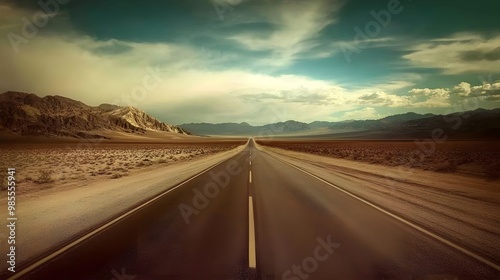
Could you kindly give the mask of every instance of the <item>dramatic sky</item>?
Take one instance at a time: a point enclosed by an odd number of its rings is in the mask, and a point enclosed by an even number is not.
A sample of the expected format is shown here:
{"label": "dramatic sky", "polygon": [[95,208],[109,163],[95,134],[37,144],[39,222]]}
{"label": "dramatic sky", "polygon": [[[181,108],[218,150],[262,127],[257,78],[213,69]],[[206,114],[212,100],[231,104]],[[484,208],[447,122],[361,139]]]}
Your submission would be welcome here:
{"label": "dramatic sky", "polygon": [[167,0],[126,1],[122,0],[74,0],[0,1],[0,92],[10,90],[35,93],[41,96],[60,95],[79,100],[90,105],[105,103],[135,106],[168,123],[177,124],[192,122],[247,122],[251,124],[262,124],[292,119],[305,122],[317,120],[334,121],[349,119],[371,119],[404,112],[443,113],[467,109],[500,107],[500,0],[473,1],[423,0]]}

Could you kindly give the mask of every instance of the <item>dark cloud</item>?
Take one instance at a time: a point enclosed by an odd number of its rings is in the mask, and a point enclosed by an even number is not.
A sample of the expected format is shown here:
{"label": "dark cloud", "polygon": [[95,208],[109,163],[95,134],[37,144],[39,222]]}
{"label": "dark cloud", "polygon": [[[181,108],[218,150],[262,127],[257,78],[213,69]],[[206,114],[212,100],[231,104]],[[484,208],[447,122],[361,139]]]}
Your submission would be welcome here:
{"label": "dark cloud", "polygon": [[464,52],[461,55],[461,59],[468,62],[473,61],[484,61],[482,60],[491,61],[495,61],[500,60],[500,46],[495,49],[490,51],[481,51],[477,50]]}
{"label": "dark cloud", "polygon": [[485,97],[485,99],[483,100],[496,102],[500,101],[500,94],[498,95],[493,95]]}

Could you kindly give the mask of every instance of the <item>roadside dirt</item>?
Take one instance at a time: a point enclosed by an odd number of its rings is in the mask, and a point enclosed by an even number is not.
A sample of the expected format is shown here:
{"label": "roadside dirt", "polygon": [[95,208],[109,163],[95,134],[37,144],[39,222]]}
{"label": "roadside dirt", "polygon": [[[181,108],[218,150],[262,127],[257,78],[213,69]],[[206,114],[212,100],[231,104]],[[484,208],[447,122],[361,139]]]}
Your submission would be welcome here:
{"label": "roadside dirt", "polygon": [[282,160],[301,168],[335,185],[421,226],[457,244],[465,244],[466,248],[494,262],[500,260],[500,219],[498,215],[500,211],[500,181],[456,173],[441,173],[402,166],[396,167],[328,157],[266,146],[259,146],[259,148],[274,155]]}
{"label": "roadside dirt", "polygon": [[[16,197],[17,237],[16,243],[18,264],[30,259],[103,222],[119,214],[147,198],[152,197],[199,173],[209,167],[239,153],[243,149],[243,145],[232,144],[221,150],[217,147],[212,148],[212,152],[169,163],[159,163],[146,166],[137,169],[126,176],[113,179],[111,175],[65,181],[55,179],[52,187],[47,187],[52,183],[38,184],[39,187],[23,192]],[[113,153],[132,155],[134,147],[127,145],[127,149],[112,147],[101,147],[105,152],[101,150],[93,150],[107,161],[115,159]],[[0,203],[1,209],[7,209],[7,196],[3,193]],[[6,254],[1,258],[0,270],[7,269]],[[29,188],[25,185],[33,183],[25,181],[17,184],[18,189]],[[0,236],[4,241],[7,236],[7,228],[1,228]],[[0,219],[5,221],[7,217],[7,211],[3,210],[0,214]],[[63,157],[66,161],[62,168],[77,158]],[[29,166],[44,165],[33,160],[29,160]],[[0,244],[2,252],[7,252],[7,243]],[[26,156],[23,151],[18,151],[18,155],[21,159]],[[21,179],[25,175],[21,169],[18,173]],[[137,152],[144,153],[144,151],[136,147]],[[73,154],[79,151],[68,151]],[[45,151],[50,154],[51,149]],[[199,146],[195,150],[199,152]]]}

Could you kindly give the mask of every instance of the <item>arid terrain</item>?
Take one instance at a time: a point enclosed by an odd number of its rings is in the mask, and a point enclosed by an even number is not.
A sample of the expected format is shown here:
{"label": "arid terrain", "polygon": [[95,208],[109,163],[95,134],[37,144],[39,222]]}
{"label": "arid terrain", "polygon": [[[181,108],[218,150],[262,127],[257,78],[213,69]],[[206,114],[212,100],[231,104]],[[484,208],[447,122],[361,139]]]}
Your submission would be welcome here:
{"label": "arid terrain", "polygon": [[[200,140],[196,142],[176,143],[130,143],[84,142],[13,144],[0,145],[0,159],[2,171],[10,167],[16,168],[16,192],[17,212],[23,223],[19,227],[22,232],[17,240],[20,256],[17,261],[23,262],[43,253],[49,249],[121,213],[140,202],[155,196],[214,165],[240,152],[245,141],[235,140],[217,140],[207,141]],[[2,206],[7,204],[7,192],[4,188],[0,202]],[[5,220],[8,216],[4,210],[0,215]],[[6,230],[1,230],[0,237],[6,237]],[[1,264],[0,270],[5,270],[6,264]],[[5,242],[0,248],[6,251]],[[7,181],[6,176],[0,176],[1,179]]]}
{"label": "arid terrain", "polygon": [[492,180],[500,178],[500,146],[497,141],[448,141],[441,143],[430,142],[406,141],[371,141],[367,140],[309,141],[270,141],[260,140],[259,144],[271,147],[341,159],[360,161],[375,164],[379,164],[393,167],[400,166],[439,172],[459,173],[477,176]]}
{"label": "arid terrain", "polygon": [[16,168],[18,185],[17,194],[33,193],[38,190],[61,187],[81,187],[101,179],[116,179],[133,174],[141,170],[158,168],[167,166],[176,163],[191,161],[233,149],[245,141],[210,142],[175,143],[106,143],[96,142],[51,144],[47,143],[16,145],[0,145],[0,167],[3,171],[10,167]]}
{"label": "arid terrain", "polygon": [[[470,166],[483,166],[488,162],[494,163],[498,156],[498,148],[495,143],[461,142],[450,142],[436,149],[435,155],[430,155],[427,163],[417,169],[404,164],[396,166],[388,167],[391,159],[383,160],[388,154],[407,159],[412,146],[412,142],[371,142],[361,141],[357,142],[301,143],[278,141],[269,141],[258,146],[265,153],[277,157],[282,161],[295,166],[328,182],[341,189],[368,201],[419,225],[430,229],[449,240],[465,246],[493,260],[497,259],[500,254],[500,242],[498,228],[499,220],[497,214],[500,210],[500,181],[459,171],[465,168],[466,164],[458,165],[456,172],[445,173],[423,169],[443,161],[454,160],[463,148],[463,154],[470,157]],[[345,152],[345,158],[329,155],[329,151]],[[376,164],[373,161],[378,159],[382,160]]]}

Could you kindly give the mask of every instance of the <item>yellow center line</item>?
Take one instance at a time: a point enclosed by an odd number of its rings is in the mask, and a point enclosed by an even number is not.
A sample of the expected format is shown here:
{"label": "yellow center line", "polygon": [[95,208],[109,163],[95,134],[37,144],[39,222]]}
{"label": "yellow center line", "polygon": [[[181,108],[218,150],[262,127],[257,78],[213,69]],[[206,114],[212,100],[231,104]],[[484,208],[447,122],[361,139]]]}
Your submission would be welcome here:
{"label": "yellow center line", "polygon": [[256,268],[256,254],[255,233],[254,215],[253,210],[253,203],[252,196],[249,196],[249,244],[248,242],[249,248],[249,262],[248,264],[250,268]]}

